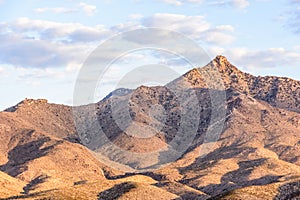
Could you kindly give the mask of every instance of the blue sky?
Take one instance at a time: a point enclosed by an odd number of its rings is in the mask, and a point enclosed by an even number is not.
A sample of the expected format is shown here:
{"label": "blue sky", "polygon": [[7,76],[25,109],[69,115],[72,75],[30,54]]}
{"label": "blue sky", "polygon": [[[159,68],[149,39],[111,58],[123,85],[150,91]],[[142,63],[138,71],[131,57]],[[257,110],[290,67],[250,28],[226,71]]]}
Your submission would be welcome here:
{"label": "blue sky", "polygon": [[[0,0],[0,91],[3,96],[0,100],[0,109],[4,109],[17,103],[25,98],[45,98],[54,103],[72,104],[74,85],[78,73],[83,63],[94,49],[104,41],[116,34],[142,27],[154,27],[167,29],[179,32],[194,40],[205,49],[211,58],[219,54],[225,55],[231,62],[243,70],[258,75],[272,75],[289,77],[300,80],[300,0],[279,0],[275,1],[267,0],[175,0],[94,0],[85,1],[69,0],[54,0],[50,1],[32,0],[21,1],[13,0]],[[152,64],[161,61],[152,54],[142,52],[131,55],[131,59],[126,58],[113,68],[107,76],[106,84],[97,88],[101,95],[96,95],[94,101],[98,100],[115,87],[111,80],[116,81],[130,70],[130,66],[141,64]],[[176,70],[180,74],[190,69],[186,66],[178,66]]]}

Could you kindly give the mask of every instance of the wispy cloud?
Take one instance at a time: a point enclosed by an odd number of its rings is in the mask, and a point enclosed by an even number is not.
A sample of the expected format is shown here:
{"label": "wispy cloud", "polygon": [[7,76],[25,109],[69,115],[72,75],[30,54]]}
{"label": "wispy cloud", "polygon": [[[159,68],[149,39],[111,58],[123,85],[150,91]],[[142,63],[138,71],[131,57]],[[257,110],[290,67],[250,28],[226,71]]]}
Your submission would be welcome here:
{"label": "wispy cloud", "polygon": [[[247,66],[250,68],[269,68],[283,66],[291,66],[300,61],[300,54],[298,50],[294,49],[275,48],[257,51],[244,48],[234,48],[224,49],[224,45],[232,43],[235,39],[235,27],[231,25],[226,24],[215,26],[207,21],[204,16],[192,16],[163,13],[159,13],[148,17],[144,17],[140,15],[134,20],[115,26],[107,27],[100,25],[92,27],[87,26],[77,23],[61,23],[49,21],[37,20],[33,20],[26,18],[21,18],[11,22],[3,23],[1,29],[7,31],[0,34],[0,40],[1,44],[0,51],[0,59],[2,63],[10,64],[14,66],[36,68],[49,68],[63,66],[68,70],[76,70],[88,55],[95,47],[96,41],[104,40],[119,32],[130,30],[139,27],[154,27],[172,30],[179,32],[197,41],[207,44],[211,50],[213,56],[217,54],[224,54],[229,56],[238,64]],[[104,59],[110,59],[116,55],[116,52],[108,52],[108,55],[102,55]],[[141,42],[144,39],[142,35],[137,35],[136,41],[140,38]],[[35,36],[29,37],[34,32]]]}
{"label": "wispy cloud", "polygon": [[4,71],[5,71],[3,67],[0,67],[0,74],[4,73]]}
{"label": "wispy cloud", "polygon": [[176,0],[162,0],[163,2],[169,4],[179,6],[183,4],[182,1]]}
{"label": "wispy cloud", "polygon": [[10,22],[2,23],[0,26],[3,30],[7,29],[7,32],[12,32],[23,36],[24,37],[31,37],[32,34],[34,34],[35,39],[55,41],[63,41],[71,43],[85,42],[96,41],[105,38],[110,34],[108,29],[101,25],[95,26],[96,27],[85,26],[79,23],[63,23],[44,20],[32,20],[28,18],[20,18]]}
{"label": "wispy cloud", "polygon": [[97,11],[97,7],[94,5],[92,5],[82,2],[80,4],[79,2],[79,7],[81,7],[84,12],[89,16],[93,16]]}
{"label": "wispy cloud", "polygon": [[84,55],[86,55],[85,51],[86,47],[82,45],[70,45],[47,42],[47,41],[29,39],[16,35],[0,35],[0,40],[1,44],[0,51],[0,59],[2,63],[10,64],[14,66],[23,67],[43,68],[50,67],[60,67],[65,66],[71,61],[82,62]]}
{"label": "wispy cloud", "polygon": [[[12,65],[22,67],[42,68],[59,67],[64,66],[71,70],[77,68],[84,60],[93,48],[102,41],[117,33],[135,29],[139,27],[154,27],[172,30],[179,32],[193,39],[211,44],[220,45],[229,44],[234,41],[234,27],[230,25],[226,25],[214,26],[205,20],[205,16],[193,16],[169,14],[165,13],[161,13],[146,17],[138,16],[138,18],[116,26],[106,27],[102,25],[92,26],[85,26],[79,23],[64,23],[42,20],[33,20],[26,18],[20,18],[11,22],[1,23],[0,27],[3,31],[0,35],[0,58],[1,62]],[[143,41],[144,39],[142,35],[138,35],[136,39]],[[114,52],[110,52],[109,55],[114,55]]]}
{"label": "wispy cloud", "polygon": [[249,5],[250,7],[250,2],[247,0],[220,0],[216,1],[210,2],[208,4],[216,6],[228,6],[240,9],[244,9],[248,7]]}
{"label": "wispy cloud", "polygon": [[203,2],[203,0],[158,0],[168,4],[172,5],[179,6],[183,5],[187,3],[195,3],[199,4]]}
{"label": "wispy cloud", "polygon": [[246,0],[219,0],[215,1],[199,0],[158,0],[167,4],[178,6],[182,6],[185,4],[190,3],[199,4],[205,2],[206,2],[211,5],[224,6],[228,6],[240,9],[244,9],[248,7],[250,5],[250,1]]}
{"label": "wispy cloud", "polygon": [[282,19],[284,19],[283,21],[294,33],[299,34],[300,34],[300,0],[289,0],[288,3],[289,5],[288,12],[283,15],[286,16]]}
{"label": "wispy cloud", "polygon": [[237,47],[235,48],[227,49],[219,48],[211,49],[211,53],[215,55],[219,54],[223,54],[227,56],[238,66],[246,68],[251,70],[260,69],[265,69],[289,67],[298,66],[300,63],[300,52],[283,48],[271,48],[263,50],[251,50],[245,47]]}
{"label": "wispy cloud", "polygon": [[34,9],[35,12],[40,13],[48,12],[59,13],[71,13],[78,12],[78,9],[70,9],[62,7],[58,7],[52,8],[42,7],[44,8],[38,8]]}
{"label": "wispy cloud", "polygon": [[234,41],[233,31],[234,33],[234,27],[230,25],[223,25],[214,27],[213,25],[206,21],[204,16],[192,16],[172,14],[160,13],[162,14],[154,14],[153,16],[142,19],[142,25],[146,27],[153,27],[164,28],[179,32],[184,34],[196,40],[200,40],[206,42],[217,44],[228,44]]}
{"label": "wispy cloud", "polygon": [[74,13],[82,11],[87,15],[89,16],[93,16],[97,11],[97,7],[94,5],[89,4],[82,2],[81,1],[78,5],[73,8],[57,7],[43,7],[34,9],[34,12],[39,13],[51,12],[54,13],[62,13],[67,14]]}
{"label": "wispy cloud", "polygon": [[38,69],[37,69],[19,68],[15,69],[20,72],[18,78],[20,80],[25,80],[38,79],[51,78],[60,79],[58,78],[63,78],[65,75],[64,71],[58,70],[52,68]]}
{"label": "wispy cloud", "polygon": [[143,18],[143,15],[141,14],[132,14],[128,17],[132,20],[138,20]]}

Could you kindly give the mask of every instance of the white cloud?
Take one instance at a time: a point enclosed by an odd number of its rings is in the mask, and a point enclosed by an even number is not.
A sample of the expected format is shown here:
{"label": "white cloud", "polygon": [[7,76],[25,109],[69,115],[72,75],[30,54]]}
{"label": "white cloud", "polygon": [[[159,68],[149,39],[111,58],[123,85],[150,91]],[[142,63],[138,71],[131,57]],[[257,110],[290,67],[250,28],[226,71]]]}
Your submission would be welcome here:
{"label": "white cloud", "polygon": [[81,7],[84,12],[89,16],[90,16],[94,15],[97,11],[97,7],[94,5],[87,4],[83,2],[81,2],[80,4],[79,2],[79,7]]}
{"label": "white cloud", "polygon": [[179,6],[183,4],[182,1],[176,0],[162,0],[163,2],[169,4]]}
{"label": "white cloud", "polygon": [[194,3],[201,3],[205,0],[187,0],[187,2]]}
{"label": "white cloud", "polygon": [[64,44],[54,43],[41,40],[36,40],[25,38],[21,36],[14,34],[7,35],[0,35],[0,41],[1,45],[0,50],[0,58],[1,62],[15,66],[20,67],[46,68],[49,67],[62,67],[67,65],[70,61],[75,62],[81,63],[87,54],[87,49],[86,45]]}
{"label": "white cloud", "polygon": [[[21,67],[34,68],[66,67],[69,72],[78,69],[88,54],[101,42],[117,33],[135,29],[141,27],[156,27],[176,31],[196,40],[218,45],[229,44],[234,40],[234,28],[230,25],[225,25],[213,26],[205,20],[204,16],[192,16],[169,14],[155,14],[149,17],[144,17],[131,21],[111,27],[106,27],[102,25],[92,26],[94,27],[87,26],[77,23],[64,23],[42,20],[33,20],[26,18],[20,18],[14,21],[0,24],[1,31],[0,36],[0,58],[1,62]],[[105,59],[110,59],[119,54],[117,52],[109,52],[105,55],[99,55]],[[142,42],[146,39],[141,35],[137,35]]]}
{"label": "white cloud", "polygon": [[77,23],[62,23],[50,21],[40,20],[33,20],[26,18],[21,18],[9,23],[3,23],[2,27],[7,29],[8,33],[10,31],[22,34],[24,36],[29,36],[26,34],[31,33],[29,34],[36,33],[34,34],[38,39],[47,40],[53,40],[61,38],[67,40],[71,42],[86,42],[98,40],[105,38],[110,34],[108,29],[101,25],[93,27],[85,26],[81,24]]}
{"label": "white cloud", "polygon": [[236,29],[232,26],[230,25],[218,25],[220,26],[216,26],[216,29],[221,31],[225,31],[234,32],[235,30]]}
{"label": "white cloud", "polygon": [[35,12],[40,13],[48,12],[61,13],[71,13],[78,12],[78,10],[76,9],[70,9],[61,7],[49,8],[43,7],[45,8],[38,8],[34,9]]}
{"label": "white cloud", "polygon": [[69,72],[75,72],[79,70],[81,68],[82,64],[82,63],[74,61],[73,62],[71,61],[67,64],[66,69],[66,71]]}
{"label": "white cloud", "polygon": [[12,76],[12,72],[14,77],[16,77],[16,81],[17,81],[23,84],[29,85],[34,87],[38,86],[40,87],[44,81],[52,81],[57,83],[59,80],[60,84],[65,84],[67,78],[71,78],[71,77],[75,78],[75,74],[70,72],[66,73],[65,71],[60,68],[30,68],[16,67],[10,71],[11,75],[9,76]]}
{"label": "white cloud", "polygon": [[8,22],[0,24],[0,28],[3,32],[0,32],[0,61],[3,63],[19,67],[34,68],[67,67],[68,71],[73,71],[79,68],[79,67],[89,54],[96,46],[101,41],[111,36],[112,31],[101,25],[91,27],[76,23],[60,23],[51,21],[39,20],[33,20],[26,18],[21,18],[12,22]]}
{"label": "white cloud", "polygon": [[240,9],[244,9],[248,7],[249,5],[250,7],[250,2],[247,0],[219,0],[217,1],[209,2],[210,5],[221,6],[227,6],[234,7]]}
{"label": "white cloud", "polygon": [[230,61],[234,62],[238,66],[240,66],[249,69],[266,69],[277,68],[298,66],[300,63],[300,52],[288,50],[283,48],[271,48],[264,50],[251,50],[242,46],[241,48],[234,48],[226,50],[220,48],[216,48],[209,51],[214,53],[214,55],[222,54],[228,57]]}
{"label": "white cloud", "polygon": [[215,30],[209,30],[204,34],[202,38],[204,41],[216,44],[225,45],[232,43],[235,39],[234,36]]}
{"label": "white cloud", "polygon": [[150,17],[142,19],[142,25],[146,27],[155,27],[167,29],[179,32],[184,34],[192,38],[197,40],[201,40],[205,42],[220,44],[228,44],[234,41],[234,37],[231,32],[234,32],[234,27],[230,25],[222,25],[214,27],[206,21],[204,16],[191,16],[172,14],[168,14],[163,13],[159,14],[155,14]]}
{"label": "white cloud", "polygon": [[60,13],[70,13],[79,12],[81,9],[86,15],[91,16],[93,16],[97,11],[97,7],[95,5],[91,5],[83,2],[81,2],[77,5],[78,6],[73,8],[55,7],[52,8],[48,7],[43,7],[34,9],[34,12],[41,13],[47,12]]}
{"label": "white cloud", "polygon": [[0,73],[1,75],[4,71],[4,68],[2,67],[0,67]]}
{"label": "white cloud", "polygon": [[138,20],[143,18],[143,15],[141,14],[132,14],[128,17],[133,20]]}
{"label": "white cloud", "polygon": [[[225,6],[229,6],[234,7],[240,9],[244,9],[250,5],[250,2],[247,0],[217,0],[217,1],[210,2],[212,1],[208,1],[207,0],[208,4],[212,5]],[[167,4],[178,6],[182,6],[187,3],[190,3],[199,4],[205,1],[206,0],[158,0]]]}
{"label": "white cloud", "polygon": [[16,68],[20,75],[18,77],[19,80],[25,80],[38,79],[51,78],[60,79],[58,78],[63,78],[65,75],[64,71],[51,68],[39,69],[32,69],[24,68],[20,67],[22,68]]}
{"label": "white cloud", "polygon": [[289,8],[288,12],[285,13],[280,16],[278,16],[284,20],[280,20],[284,23],[290,28],[290,30],[297,34],[300,34],[300,1],[298,0],[289,0]]}
{"label": "white cloud", "polygon": [[107,38],[116,33],[135,29],[141,27],[154,27],[172,30],[182,33],[194,39],[200,39],[214,43],[227,44],[233,41],[234,37],[232,35],[234,31],[234,27],[230,25],[221,25],[213,27],[211,24],[206,21],[204,16],[190,16],[173,14],[163,13],[159,13],[152,16],[143,18],[141,15],[135,16],[136,20],[110,27],[106,27],[102,25],[98,25],[93,27],[85,26],[78,23],[63,23],[41,20],[33,20],[26,18],[20,18],[12,22],[2,24],[2,28],[8,32],[15,32],[27,37],[32,37],[36,39],[55,41],[64,41],[70,43],[90,42],[99,41]]}
{"label": "white cloud", "polygon": [[115,33],[125,32],[128,31],[133,30],[138,28],[142,28],[142,26],[139,20],[133,20],[135,21],[131,21],[124,23],[118,24],[114,26],[110,27],[110,30]]}
{"label": "white cloud", "polygon": [[160,1],[171,5],[180,6],[184,5],[186,3],[194,3],[199,4],[203,2],[203,0],[158,0]]}
{"label": "white cloud", "polygon": [[187,33],[200,32],[202,32],[209,29],[210,28],[210,24],[204,20],[204,16],[190,16],[174,14],[162,13],[158,13],[160,14],[155,14],[152,16],[144,19],[143,21],[143,25],[149,27],[154,27],[165,28],[170,29],[176,31],[183,31]]}
{"label": "white cloud", "polygon": [[231,0],[230,3],[231,5],[235,7],[240,9],[244,9],[250,5],[250,2],[246,0]]}
{"label": "white cloud", "polygon": [[292,48],[294,51],[300,51],[300,45],[297,45]]}

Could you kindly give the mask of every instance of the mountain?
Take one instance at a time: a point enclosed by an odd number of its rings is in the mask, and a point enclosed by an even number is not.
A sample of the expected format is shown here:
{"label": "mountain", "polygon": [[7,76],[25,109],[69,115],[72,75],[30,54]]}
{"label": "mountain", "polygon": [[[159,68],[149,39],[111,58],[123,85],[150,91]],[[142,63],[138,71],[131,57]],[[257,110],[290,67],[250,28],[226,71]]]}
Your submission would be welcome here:
{"label": "mountain", "polygon": [[233,65],[223,56],[218,56],[204,67],[193,69],[164,86],[149,87],[141,86],[134,90],[119,89],[111,93],[98,103],[76,107],[52,104],[44,100],[33,100],[27,99],[0,113],[0,192],[0,198],[6,199],[137,199],[300,199],[300,81],[272,76],[265,77],[255,76],[241,71]]}

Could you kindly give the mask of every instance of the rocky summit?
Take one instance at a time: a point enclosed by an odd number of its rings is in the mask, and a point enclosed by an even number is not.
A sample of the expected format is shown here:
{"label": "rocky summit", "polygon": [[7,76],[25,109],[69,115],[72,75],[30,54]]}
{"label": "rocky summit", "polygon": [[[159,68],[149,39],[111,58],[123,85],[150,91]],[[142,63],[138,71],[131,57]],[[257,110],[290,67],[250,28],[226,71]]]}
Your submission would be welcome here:
{"label": "rocky summit", "polygon": [[[98,103],[73,107],[48,103],[48,100],[35,100],[27,99],[0,113],[0,199],[156,199],[237,199],[300,199],[300,81],[272,76],[261,77],[242,72],[223,56],[218,56],[205,66],[193,69],[164,86],[149,87],[141,86],[133,90],[121,88],[111,93]],[[98,158],[99,154],[107,159]]]}

